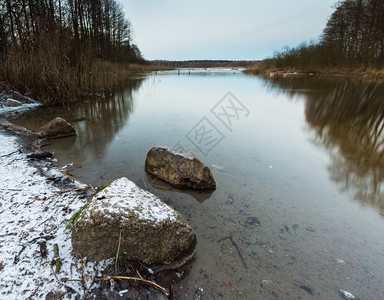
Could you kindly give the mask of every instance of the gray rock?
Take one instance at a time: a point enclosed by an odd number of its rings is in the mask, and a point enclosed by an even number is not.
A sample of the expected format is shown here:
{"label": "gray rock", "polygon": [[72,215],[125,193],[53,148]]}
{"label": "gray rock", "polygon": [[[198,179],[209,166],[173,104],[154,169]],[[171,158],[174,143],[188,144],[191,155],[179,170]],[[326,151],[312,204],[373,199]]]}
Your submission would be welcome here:
{"label": "gray rock", "polygon": [[76,135],[76,132],[74,128],[65,120],[59,117],[57,117],[51,121],[40,128],[38,132],[38,137],[41,138],[58,138]]}
{"label": "gray rock", "polygon": [[209,168],[202,163],[197,157],[197,156],[189,152],[177,151],[167,147],[154,147],[148,152],[145,163],[145,170],[149,173],[165,181],[178,188],[188,188],[200,190],[207,189],[216,189],[216,183]]}
{"label": "gray rock", "polygon": [[7,106],[10,107],[15,107],[20,106],[23,104],[19,101],[11,98],[8,98],[7,101]]}
{"label": "gray rock", "polygon": [[81,212],[79,217],[75,222],[72,229],[72,246],[77,257],[85,257],[89,260],[94,261],[115,257],[117,252],[121,231],[120,253],[125,253],[126,259],[139,260],[149,265],[173,265],[181,262],[193,253],[196,243],[196,236],[193,230],[181,215],[150,193],[141,189],[128,179],[123,177],[114,181],[106,188],[94,196],[87,207]]}

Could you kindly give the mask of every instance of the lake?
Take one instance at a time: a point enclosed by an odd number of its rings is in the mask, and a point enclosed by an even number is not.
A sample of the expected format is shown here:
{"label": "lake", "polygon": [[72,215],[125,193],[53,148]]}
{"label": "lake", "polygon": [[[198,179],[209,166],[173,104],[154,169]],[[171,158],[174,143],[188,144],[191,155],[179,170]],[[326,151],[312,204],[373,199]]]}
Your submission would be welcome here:
{"label": "lake", "polygon": [[[19,117],[13,122],[35,130],[56,116],[70,120],[83,115],[87,120],[74,123],[78,136],[53,141],[45,150],[54,151],[60,167],[67,165],[67,171],[78,179],[97,187],[124,176],[157,195],[182,214],[196,231],[198,242],[194,260],[175,275],[175,299],[192,299],[198,287],[205,289],[203,299],[340,299],[339,289],[345,290],[362,299],[384,299],[384,196],[383,192],[384,172],[384,85],[355,78],[327,77],[303,77],[293,76],[264,78],[245,75],[238,70],[175,70],[134,77],[106,97],[98,95],[68,107],[40,108]],[[217,183],[217,189],[212,193],[195,193],[175,189],[145,174],[144,165],[147,152],[155,145],[173,146],[193,152],[211,169]]]}

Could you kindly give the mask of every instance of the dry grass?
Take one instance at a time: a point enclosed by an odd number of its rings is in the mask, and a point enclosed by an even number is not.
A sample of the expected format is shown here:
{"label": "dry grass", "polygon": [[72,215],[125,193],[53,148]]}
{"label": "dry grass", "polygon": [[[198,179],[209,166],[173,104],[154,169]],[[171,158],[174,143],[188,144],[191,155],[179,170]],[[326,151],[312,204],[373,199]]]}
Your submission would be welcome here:
{"label": "dry grass", "polygon": [[273,73],[281,74],[286,73],[300,73],[309,74],[311,73],[321,75],[337,74],[348,75],[363,76],[363,78],[380,80],[384,79],[384,69],[379,69],[359,67],[354,68],[342,67],[336,67],[328,66],[324,67],[314,66],[309,66],[306,68],[296,68],[292,67],[280,68],[276,68],[273,64],[268,61],[264,61],[256,65],[248,68],[244,72],[244,73],[252,75],[268,74]]}
{"label": "dry grass", "polygon": [[[78,98],[91,93],[104,93],[108,92],[120,82],[124,81],[133,73],[169,69],[157,66],[133,64],[115,63],[107,61],[91,59],[92,53],[86,54],[87,52],[77,59],[76,65],[65,55],[69,52],[65,45],[61,47],[54,41],[50,41],[49,45],[42,45],[38,48],[28,52],[17,49],[10,51],[0,66],[0,81],[3,81],[11,90],[15,90],[39,101],[46,105],[65,105],[72,102],[75,102]],[[50,49],[46,52],[44,49]]]}

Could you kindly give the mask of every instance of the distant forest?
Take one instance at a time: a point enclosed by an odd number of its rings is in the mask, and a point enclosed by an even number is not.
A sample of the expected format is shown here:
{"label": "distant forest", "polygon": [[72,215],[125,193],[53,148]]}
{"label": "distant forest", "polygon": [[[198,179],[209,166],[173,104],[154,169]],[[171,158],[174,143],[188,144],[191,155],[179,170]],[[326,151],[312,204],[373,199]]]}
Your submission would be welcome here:
{"label": "distant forest", "polygon": [[103,82],[115,68],[123,63],[142,63],[144,60],[137,46],[132,43],[132,30],[130,22],[126,19],[121,5],[116,0],[0,0],[0,80],[7,83],[13,88],[25,93],[29,93],[34,97],[47,103],[61,103],[71,101],[77,96],[79,90],[87,91],[92,88],[108,85],[107,81]]}
{"label": "distant forest", "polygon": [[293,48],[286,48],[282,51],[275,53],[273,58],[268,60],[265,65],[270,68],[293,68],[306,71],[321,69],[344,68],[359,68],[364,71],[368,68],[384,68],[384,0],[343,0],[335,4],[335,10],[329,19],[318,42],[303,43],[297,47]]}
{"label": "distant forest", "polygon": [[241,61],[225,60],[195,60],[177,61],[159,60],[155,60],[150,62],[152,64],[158,66],[163,66],[173,68],[237,68],[248,67],[254,65],[257,61],[249,61],[245,60]]}

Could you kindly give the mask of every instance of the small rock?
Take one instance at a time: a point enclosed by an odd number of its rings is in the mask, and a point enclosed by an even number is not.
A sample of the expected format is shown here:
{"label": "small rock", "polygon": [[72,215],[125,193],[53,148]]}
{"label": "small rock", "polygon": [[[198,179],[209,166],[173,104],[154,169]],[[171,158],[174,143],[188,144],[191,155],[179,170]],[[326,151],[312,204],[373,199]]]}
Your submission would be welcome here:
{"label": "small rock", "polygon": [[262,288],[263,287],[270,284],[272,281],[270,280],[262,280],[261,283]]}
{"label": "small rock", "polygon": [[333,258],[334,261],[338,263],[345,264],[345,261],[341,259],[337,258]]}
{"label": "small rock", "polygon": [[76,132],[74,128],[65,120],[59,117],[57,117],[51,121],[40,128],[38,132],[38,137],[41,138],[58,138],[76,135]]}
{"label": "small rock", "polygon": [[255,225],[260,226],[261,224],[260,220],[256,217],[248,217],[245,223],[245,225]]}
{"label": "small rock", "polygon": [[340,289],[339,292],[345,299],[356,299],[356,297],[354,295],[347,291],[343,290]]}
{"label": "small rock", "polygon": [[199,287],[195,293],[194,298],[194,300],[201,300],[204,292],[203,290],[204,289],[200,287],[200,289]]}
{"label": "small rock", "polygon": [[309,226],[308,225],[305,229],[308,231],[312,232],[316,232],[316,231],[313,227]]}
{"label": "small rock", "polygon": [[47,245],[45,241],[44,241],[40,243],[40,253],[42,258],[46,258],[47,256]]}
{"label": "small rock", "polygon": [[65,295],[65,293],[63,292],[55,291],[52,291],[48,292],[45,298],[47,300],[56,300],[63,299]]}

